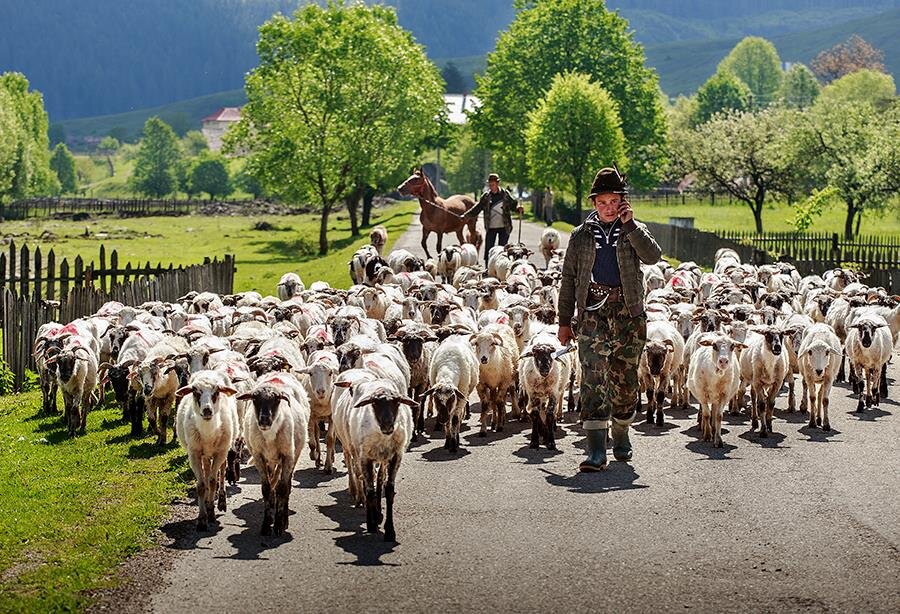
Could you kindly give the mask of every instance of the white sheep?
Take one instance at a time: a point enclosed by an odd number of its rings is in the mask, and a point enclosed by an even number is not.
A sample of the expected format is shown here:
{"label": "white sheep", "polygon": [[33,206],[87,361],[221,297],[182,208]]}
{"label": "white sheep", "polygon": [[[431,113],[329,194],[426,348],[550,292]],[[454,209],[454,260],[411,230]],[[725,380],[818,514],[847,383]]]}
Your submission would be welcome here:
{"label": "white sheep", "polygon": [[511,394],[514,416],[519,414],[518,401],[516,391],[516,383],[519,353],[514,334],[511,328],[505,324],[488,324],[470,339],[479,363],[479,380],[477,388],[481,407],[480,431],[478,436],[485,437],[488,421],[491,420],[491,429],[496,432],[502,431],[505,420],[506,397]]}
{"label": "white sheep", "polygon": [[298,274],[289,272],[282,275],[277,286],[277,293],[279,298],[284,301],[300,294],[305,290],[305,286]]}
{"label": "white sheep", "polygon": [[285,373],[269,373],[260,377],[255,387],[249,392],[240,395],[237,399],[251,401],[254,410],[246,414],[243,425],[243,433],[260,478],[264,503],[264,514],[261,530],[262,535],[282,535],[288,526],[288,506],[292,483],[292,476],[306,441],[310,412],[308,400],[302,386],[292,375]]}
{"label": "white sheep", "polygon": [[559,249],[561,240],[559,232],[555,229],[551,227],[547,227],[542,233],[540,241],[540,250],[545,259],[546,264],[549,268],[549,264],[554,255],[555,250]]}
{"label": "white sheep", "polygon": [[722,447],[721,424],[725,406],[738,391],[740,382],[740,370],[735,350],[746,346],[722,334],[716,333],[705,333],[699,341],[700,349],[690,357],[687,384],[688,388],[700,404],[701,424],[704,441],[713,441],[715,447]]}
{"label": "white sheep", "polygon": [[[384,518],[384,539],[388,542],[396,541],[393,514],[396,476],[404,453],[410,442],[413,431],[413,418],[410,408],[418,404],[396,388],[396,383],[390,380],[376,379],[372,381],[359,381],[354,388],[351,401],[337,404],[334,410],[335,430],[343,448],[353,492],[364,495],[367,515],[367,531],[374,534]],[[381,495],[383,491],[386,499],[385,514],[381,510]]]}
{"label": "white sheep", "polygon": [[840,365],[842,350],[839,338],[827,324],[817,323],[807,327],[798,350],[798,358],[800,373],[803,380],[803,394],[808,396],[809,428],[820,426],[826,431],[830,430],[830,426],[828,410],[830,393]]}
{"label": "white sheep", "polygon": [[[310,459],[314,461],[317,469],[322,466],[322,457],[320,445],[320,432],[319,423],[324,422],[330,426],[332,422],[331,411],[331,400],[334,390],[333,382],[339,371],[339,365],[337,357],[334,352],[327,350],[319,350],[310,355],[309,364],[297,372],[307,375],[302,380],[308,395],[310,406],[310,416],[308,441],[310,450]],[[333,429],[329,426],[326,433],[326,451],[324,465],[325,473],[331,473],[333,469],[335,442]]]}
{"label": "white sheep", "polygon": [[[640,360],[638,371],[638,377],[648,400],[647,413],[647,423],[654,423],[660,425],[664,424],[663,402],[671,381],[678,377],[685,354],[685,342],[673,324],[667,321],[652,321],[647,323],[647,339]],[[677,400],[673,396],[673,402]]]}
{"label": "white sheep", "polygon": [[532,429],[530,441],[530,448],[538,449],[541,439],[549,450],[556,450],[555,438],[556,419],[561,410],[563,397],[570,380],[572,366],[571,361],[572,353],[564,355],[562,360],[555,360],[552,355],[561,348],[554,331],[546,330],[534,335],[520,356],[518,371],[519,375],[519,384],[527,397],[526,411],[531,417]]}
{"label": "white sheep", "polygon": [[225,475],[229,455],[235,456],[234,443],[241,434],[234,395],[236,391],[224,375],[216,371],[202,370],[192,375],[187,386],[180,388],[176,393],[179,399],[175,421],[178,438],[186,453],[197,482],[197,501],[199,509],[197,531],[207,531],[209,521],[215,519],[214,501],[218,500],[218,509],[224,512],[226,508]]}
{"label": "white sheep", "polygon": [[[877,406],[880,400],[880,380],[883,368],[890,358],[893,348],[891,333],[887,321],[875,312],[865,311],[849,325],[846,342],[846,349],[851,368],[855,374],[854,390],[859,396],[857,411],[861,412],[865,408]],[[862,396],[865,389],[865,404]]]}
{"label": "white sheep", "polygon": [[423,393],[422,398],[432,398],[437,415],[437,422],[444,425],[445,439],[444,448],[455,455],[459,446],[459,431],[463,420],[468,412],[469,397],[478,384],[479,373],[478,362],[466,335],[452,335],[439,344],[435,352],[429,370],[430,388]]}
{"label": "white sheep", "polygon": [[[173,359],[179,355],[187,353],[190,349],[184,340],[176,337],[169,337],[149,349],[144,359],[136,369],[135,378],[141,386],[151,432],[157,433],[157,445],[164,446],[167,440],[167,432],[179,384],[178,376]],[[176,423],[172,420],[172,442],[176,439]]]}
{"label": "white sheep", "polygon": [[93,403],[93,395],[98,379],[98,367],[97,356],[90,348],[90,340],[77,334],[67,338],[61,350],[50,353],[47,363],[55,369],[59,388],[64,400],[64,418],[67,425],[69,435],[73,437],[76,433],[85,434],[87,414]]}
{"label": "white sheep", "polygon": [[777,327],[752,327],[747,340],[747,348],[741,354],[740,361],[742,382],[749,382],[751,389],[751,429],[755,431],[758,425],[760,437],[765,437],[772,429],[772,417],[775,399],[783,383],[788,370],[788,357],[783,345],[783,332]]}

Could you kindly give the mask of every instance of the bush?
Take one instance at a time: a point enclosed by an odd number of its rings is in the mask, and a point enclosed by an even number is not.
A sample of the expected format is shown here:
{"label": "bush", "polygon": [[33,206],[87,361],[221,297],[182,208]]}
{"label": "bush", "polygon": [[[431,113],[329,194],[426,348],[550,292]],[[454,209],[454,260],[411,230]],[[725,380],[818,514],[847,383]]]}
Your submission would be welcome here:
{"label": "bush", "polygon": [[7,364],[4,361],[0,360],[0,395],[5,395],[13,392],[14,384],[14,374]]}

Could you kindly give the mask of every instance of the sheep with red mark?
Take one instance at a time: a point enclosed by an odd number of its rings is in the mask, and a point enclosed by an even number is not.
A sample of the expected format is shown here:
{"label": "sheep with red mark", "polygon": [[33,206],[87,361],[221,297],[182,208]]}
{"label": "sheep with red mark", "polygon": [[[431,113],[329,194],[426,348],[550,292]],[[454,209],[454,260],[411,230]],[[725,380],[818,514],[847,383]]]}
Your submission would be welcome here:
{"label": "sheep with red mark", "polygon": [[64,417],[70,436],[85,433],[87,415],[93,403],[93,395],[98,379],[98,366],[96,353],[92,350],[88,339],[78,335],[71,335],[66,339],[62,349],[48,353],[47,363],[55,369],[59,389],[62,394],[64,403]]}
{"label": "sheep with red mark", "polygon": [[[141,387],[151,432],[157,433],[157,445],[164,446],[167,441],[167,433],[179,384],[178,374],[172,367],[174,358],[180,354],[188,353],[189,347],[185,341],[177,337],[169,337],[149,349],[144,359],[135,369],[134,376]],[[176,440],[175,421],[171,419],[172,441]]]}
{"label": "sheep with red mark", "polygon": [[176,395],[180,399],[175,420],[178,438],[187,455],[189,463],[197,481],[197,500],[199,511],[196,527],[198,531],[207,531],[209,521],[215,521],[215,503],[217,500],[219,511],[226,511],[225,473],[229,456],[237,463],[234,443],[240,436],[240,426],[234,397],[236,391],[224,375],[215,371],[201,370],[192,375],[187,386],[178,389]]}
{"label": "sheep with red mark", "polygon": [[270,373],[261,376],[252,390],[240,395],[237,399],[251,402],[254,410],[246,413],[243,425],[243,435],[260,478],[264,508],[261,535],[282,535],[288,527],[289,502],[293,474],[306,442],[310,412],[308,399],[302,386],[293,375],[285,373]]}
{"label": "sheep with red mark", "polygon": [[530,415],[532,427],[530,441],[530,448],[538,449],[542,440],[548,450],[556,450],[555,435],[557,416],[561,410],[563,397],[570,380],[572,366],[571,361],[572,354],[565,354],[561,360],[555,360],[553,354],[561,349],[555,333],[548,330],[534,335],[520,355],[518,367],[519,384],[527,397],[526,412]]}

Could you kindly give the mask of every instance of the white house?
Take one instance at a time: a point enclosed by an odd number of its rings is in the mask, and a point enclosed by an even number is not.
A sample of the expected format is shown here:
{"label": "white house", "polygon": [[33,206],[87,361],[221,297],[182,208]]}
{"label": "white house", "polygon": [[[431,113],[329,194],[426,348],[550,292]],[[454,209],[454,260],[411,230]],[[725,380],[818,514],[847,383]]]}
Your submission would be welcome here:
{"label": "white house", "polygon": [[220,151],[222,146],[222,138],[229,126],[240,120],[240,109],[237,107],[225,107],[219,109],[212,114],[202,119],[202,126],[201,130],[211,151]]}

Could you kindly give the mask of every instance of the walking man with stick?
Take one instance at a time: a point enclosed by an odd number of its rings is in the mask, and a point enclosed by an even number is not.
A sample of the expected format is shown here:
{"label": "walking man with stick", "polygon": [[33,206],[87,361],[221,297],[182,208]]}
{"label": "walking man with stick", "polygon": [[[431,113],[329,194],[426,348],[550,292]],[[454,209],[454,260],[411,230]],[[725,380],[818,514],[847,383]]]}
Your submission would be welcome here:
{"label": "walking man with stick", "polygon": [[[595,209],[571,234],[564,262],[558,306],[559,322],[558,339],[565,346],[575,338],[573,327],[577,330],[578,350],[582,368],[581,399],[581,416],[587,440],[587,458],[580,466],[580,471],[600,471],[606,467],[607,432],[611,430],[614,457],[621,462],[631,460],[632,452],[628,431],[640,405],[638,366],[646,339],[647,321],[643,303],[643,287],[640,263],[653,264],[659,261],[661,250],[645,225],[635,221],[633,211],[627,197],[627,182],[614,167],[598,171],[589,196]],[[574,321],[577,308],[577,326]]]}
{"label": "walking man with stick", "polygon": [[[515,210],[521,218],[524,209],[510,194],[508,190],[500,187],[500,177],[492,172],[488,177],[488,190],[484,192],[477,204],[464,214],[468,217],[474,217],[483,211],[486,236],[484,248],[485,267],[487,265],[489,250],[496,244],[506,246],[513,228],[512,219],[512,211]],[[521,219],[520,220],[520,238],[521,236]]]}

